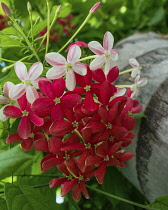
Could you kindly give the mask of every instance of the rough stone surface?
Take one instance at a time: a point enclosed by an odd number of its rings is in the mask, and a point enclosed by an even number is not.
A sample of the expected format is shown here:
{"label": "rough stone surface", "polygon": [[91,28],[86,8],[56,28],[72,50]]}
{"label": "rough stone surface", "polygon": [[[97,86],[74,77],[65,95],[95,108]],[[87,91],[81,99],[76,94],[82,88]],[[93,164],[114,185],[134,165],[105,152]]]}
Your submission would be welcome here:
{"label": "rough stone surface", "polygon": [[[128,162],[128,167],[122,171],[128,179],[140,190],[144,193],[149,200],[152,201],[157,197],[168,193],[168,153],[168,129],[166,129],[168,124],[168,118],[167,114],[168,110],[168,93],[166,87],[166,81],[168,77],[168,40],[159,35],[152,33],[146,34],[136,34],[125,39],[118,43],[115,47],[119,52],[119,61],[116,63],[122,71],[129,68],[128,59],[133,57],[137,59],[142,68],[141,78],[146,77],[148,78],[148,83],[145,87],[141,88],[137,99],[140,101],[144,108],[145,113],[148,117],[147,119],[143,119],[142,122],[138,121],[137,126],[134,131],[137,136],[134,140],[133,144],[129,145],[128,151],[132,151],[136,154],[135,158]],[[121,76],[117,84],[131,84],[134,82],[131,78],[129,73]],[[165,88],[163,92],[163,87]]]}

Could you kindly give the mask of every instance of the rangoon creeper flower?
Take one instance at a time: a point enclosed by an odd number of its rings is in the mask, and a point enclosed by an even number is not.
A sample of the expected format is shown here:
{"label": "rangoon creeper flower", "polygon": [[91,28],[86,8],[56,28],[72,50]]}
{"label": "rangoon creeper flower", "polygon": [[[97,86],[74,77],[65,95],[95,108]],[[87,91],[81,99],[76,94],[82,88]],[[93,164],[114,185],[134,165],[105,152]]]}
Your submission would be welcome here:
{"label": "rangoon creeper flower", "polygon": [[129,64],[134,68],[131,74],[131,77],[134,78],[138,75],[140,75],[140,67],[138,62],[135,58],[131,58],[130,60],[129,58]]}
{"label": "rangoon creeper flower", "polygon": [[4,85],[3,91],[4,95],[0,95],[0,104],[6,104],[5,106],[0,109],[0,121],[4,121],[3,122],[7,120],[8,118],[7,116],[3,114],[3,111],[6,106],[11,105],[15,105],[13,106],[17,105],[17,102],[13,100],[12,101],[9,97],[9,90],[13,88],[15,85],[11,82],[6,82]]}
{"label": "rangoon creeper flower", "polygon": [[83,76],[86,75],[87,71],[87,67],[83,64],[79,62],[77,62],[81,56],[81,50],[79,46],[75,45],[74,45],[68,50],[67,61],[61,54],[54,52],[53,52],[46,54],[45,58],[48,63],[53,66],[47,73],[46,76],[49,79],[58,79],[62,77],[62,76],[66,74],[66,86],[68,90],[73,91],[76,85],[76,80],[74,71],[75,72]]}
{"label": "rangoon creeper flower", "polygon": [[139,92],[139,88],[145,86],[147,83],[147,78],[144,78],[140,79],[140,75],[138,75],[135,79],[135,83],[132,85],[130,89],[132,90],[130,91],[133,91],[131,95],[131,97],[132,99],[135,95],[137,98],[137,96]]}
{"label": "rangoon creeper flower", "polygon": [[41,62],[37,62],[32,65],[28,73],[27,70],[27,69],[24,63],[17,61],[15,64],[15,71],[18,78],[24,83],[15,85],[9,92],[9,97],[13,100],[15,100],[19,98],[26,92],[26,97],[29,103],[33,103],[39,96],[37,90],[36,92],[36,88],[38,88],[38,81],[42,79],[37,78],[41,75],[41,74],[43,70],[43,66]]}
{"label": "rangoon creeper flower", "polygon": [[114,37],[113,36],[110,32],[106,32],[104,36],[103,42],[103,46],[98,42],[96,41],[92,41],[88,43],[88,46],[91,51],[98,55],[98,57],[97,57],[91,62],[90,67],[91,70],[95,70],[99,68],[104,64],[105,64],[105,72],[108,73],[108,72],[112,67],[112,61],[118,60],[118,51],[114,49],[112,49],[114,41]]}

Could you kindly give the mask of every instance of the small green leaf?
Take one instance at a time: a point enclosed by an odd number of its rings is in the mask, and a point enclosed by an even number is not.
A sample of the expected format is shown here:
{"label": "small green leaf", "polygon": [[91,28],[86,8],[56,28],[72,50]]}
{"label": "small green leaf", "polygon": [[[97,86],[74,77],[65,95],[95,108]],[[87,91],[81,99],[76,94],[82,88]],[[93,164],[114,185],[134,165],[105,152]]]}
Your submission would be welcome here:
{"label": "small green leaf", "polygon": [[8,210],[20,210],[18,209],[31,210],[53,210],[53,209],[48,201],[48,197],[46,195],[45,197],[41,194],[39,189],[28,186],[20,186],[20,187],[13,184],[6,183],[5,186],[5,195],[8,208]]}
{"label": "small green leaf", "polygon": [[160,210],[168,210],[168,195],[164,195],[166,196],[163,196],[156,198],[154,202],[150,204],[150,207],[153,208]]}
{"label": "small green leaf", "polygon": [[147,116],[143,113],[145,112],[141,112],[139,113],[133,114],[133,116],[137,119],[143,118],[147,118]]}
{"label": "small green leaf", "polygon": [[3,210],[8,210],[7,205],[5,199],[0,198],[0,209]]}
{"label": "small green leaf", "polygon": [[28,161],[32,160],[32,161],[34,160],[33,156],[27,154],[19,147],[21,146],[17,146],[9,150],[5,151],[0,151],[0,180],[9,176],[16,171],[20,167]]}

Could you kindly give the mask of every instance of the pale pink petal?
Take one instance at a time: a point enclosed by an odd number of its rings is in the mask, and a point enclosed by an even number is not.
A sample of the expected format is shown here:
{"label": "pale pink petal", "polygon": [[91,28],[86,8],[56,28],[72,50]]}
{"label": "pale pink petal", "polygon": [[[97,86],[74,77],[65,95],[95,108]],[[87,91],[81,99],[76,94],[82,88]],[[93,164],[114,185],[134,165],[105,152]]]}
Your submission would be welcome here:
{"label": "pale pink petal", "polygon": [[83,64],[79,62],[75,63],[72,67],[72,69],[78,74],[79,74],[83,76],[87,74],[87,69],[86,65]]}
{"label": "pale pink petal", "polygon": [[105,74],[107,75],[112,67],[113,64],[112,61],[113,60],[107,59],[105,65]]}
{"label": "pale pink petal", "polygon": [[134,78],[138,75],[140,75],[140,70],[138,68],[134,68],[132,72],[131,73],[131,77]]}
{"label": "pale pink petal", "polygon": [[26,97],[29,103],[32,104],[35,100],[35,99],[39,98],[39,94],[38,93],[34,88],[35,87],[29,86],[27,87],[26,88]]}
{"label": "pale pink petal", "polygon": [[115,97],[122,96],[126,93],[126,88],[117,88],[117,92],[113,95],[115,95]]}
{"label": "pale pink petal", "polygon": [[137,75],[134,82],[135,84],[139,84],[138,83],[140,79],[140,75]]}
{"label": "pale pink petal", "polygon": [[30,69],[28,73],[29,78],[30,80],[34,80],[38,78],[42,73],[43,69],[43,66],[41,62],[37,62],[33,64]]}
{"label": "pale pink petal", "polygon": [[9,102],[9,98],[8,98],[4,96],[0,95],[0,104],[8,104]]}
{"label": "pale pink petal", "polygon": [[3,110],[5,107],[5,106],[1,108],[0,111],[0,121],[4,122],[5,121],[9,118],[7,116],[3,114]]}
{"label": "pale pink petal", "polygon": [[16,74],[21,81],[29,80],[28,79],[27,69],[25,65],[25,64],[19,61],[17,61],[14,66]]}
{"label": "pale pink petal", "polygon": [[39,88],[39,84],[38,86],[39,81],[44,80],[46,80],[46,78],[38,78],[33,81],[31,81],[31,85],[32,84],[34,88]]}
{"label": "pale pink petal", "polygon": [[66,71],[65,66],[58,66],[60,67],[56,66],[58,67],[53,67],[47,71],[49,72],[46,73],[46,77],[49,79],[58,79],[62,77],[64,74],[65,76]]}
{"label": "pale pink petal", "polygon": [[113,35],[109,32],[107,31],[104,36],[103,42],[103,46],[105,50],[110,51],[112,48],[114,43],[114,39]]}
{"label": "pale pink petal", "polygon": [[11,82],[6,82],[4,85],[3,89],[4,95],[4,96],[9,97],[9,92],[10,88],[13,88],[14,86],[15,85]]}
{"label": "pale pink petal", "polygon": [[98,55],[103,55],[105,52],[104,48],[102,46],[99,42],[95,41],[92,41],[88,43],[88,46],[91,51]]}
{"label": "pale pink petal", "polygon": [[101,56],[99,56],[94,59],[90,64],[90,69],[93,70],[97,70],[98,68],[102,68],[100,67],[104,64],[105,60],[105,56],[103,55]]}
{"label": "pale pink petal", "polygon": [[76,81],[74,72],[72,71],[74,70],[69,70],[66,75],[66,86],[68,90],[73,91],[76,85]]}
{"label": "pale pink petal", "polygon": [[110,52],[111,54],[110,59],[112,59],[114,61],[118,60],[118,51],[114,49],[113,48]]}
{"label": "pale pink petal", "polygon": [[25,93],[26,89],[24,84],[18,84],[16,85],[12,88],[10,89],[9,94],[9,98],[12,98],[10,99],[15,100],[19,98]]}
{"label": "pale pink petal", "polygon": [[75,45],[71,46],[71,47],[68,52],[67,58],[67,62],[74,63],[76,63],[79,59],[81,56],[81,50],[79,46],[78,45]]}
{"label": "pale pink petal", "polygon": [[58,66],[65,65],[67,63],[65,58],[60,54],[59,53],[51,52],[53,53],[49,53],[45,55],[45,58],[48,63],[53,66]]}
{"label": "pale pink petal", "polygon": [[142,87],[146,85],[148,81],[147,78],[142,78],[141,81],[140,79],[138,83],[139,87]]}
{"label": "pale pink petal", "polygon": [[130,58],[129,60],[129,64],[134,68],[139,67],[139,64],[135,58]]}

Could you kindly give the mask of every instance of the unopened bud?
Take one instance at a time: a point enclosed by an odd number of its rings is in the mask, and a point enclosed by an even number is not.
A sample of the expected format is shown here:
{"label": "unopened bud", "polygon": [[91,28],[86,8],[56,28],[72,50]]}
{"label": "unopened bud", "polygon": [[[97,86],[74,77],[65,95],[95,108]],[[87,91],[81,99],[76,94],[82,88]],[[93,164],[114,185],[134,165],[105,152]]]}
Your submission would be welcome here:
{"label": "unopened bud", "polygon": [[9,7],[3,2],[0,3],[3,10],[6,15],[9,16],[11,13],[11,11]]}
{"label": "unopened bud", "polygon": [[32,9],[30,2],[27,2],[27,7],[28,11],[31,11]]}
{"label": "unopened bud", "polygon": [[59,5],[56,10],[56,14],[57,12],[59,14],[61,10],[62,5]]}
{"label": "unopened bud", "polygon": [[91,13],[96,13],[98,9],[100,6],[101,2],[97,2],[90,10]]}

